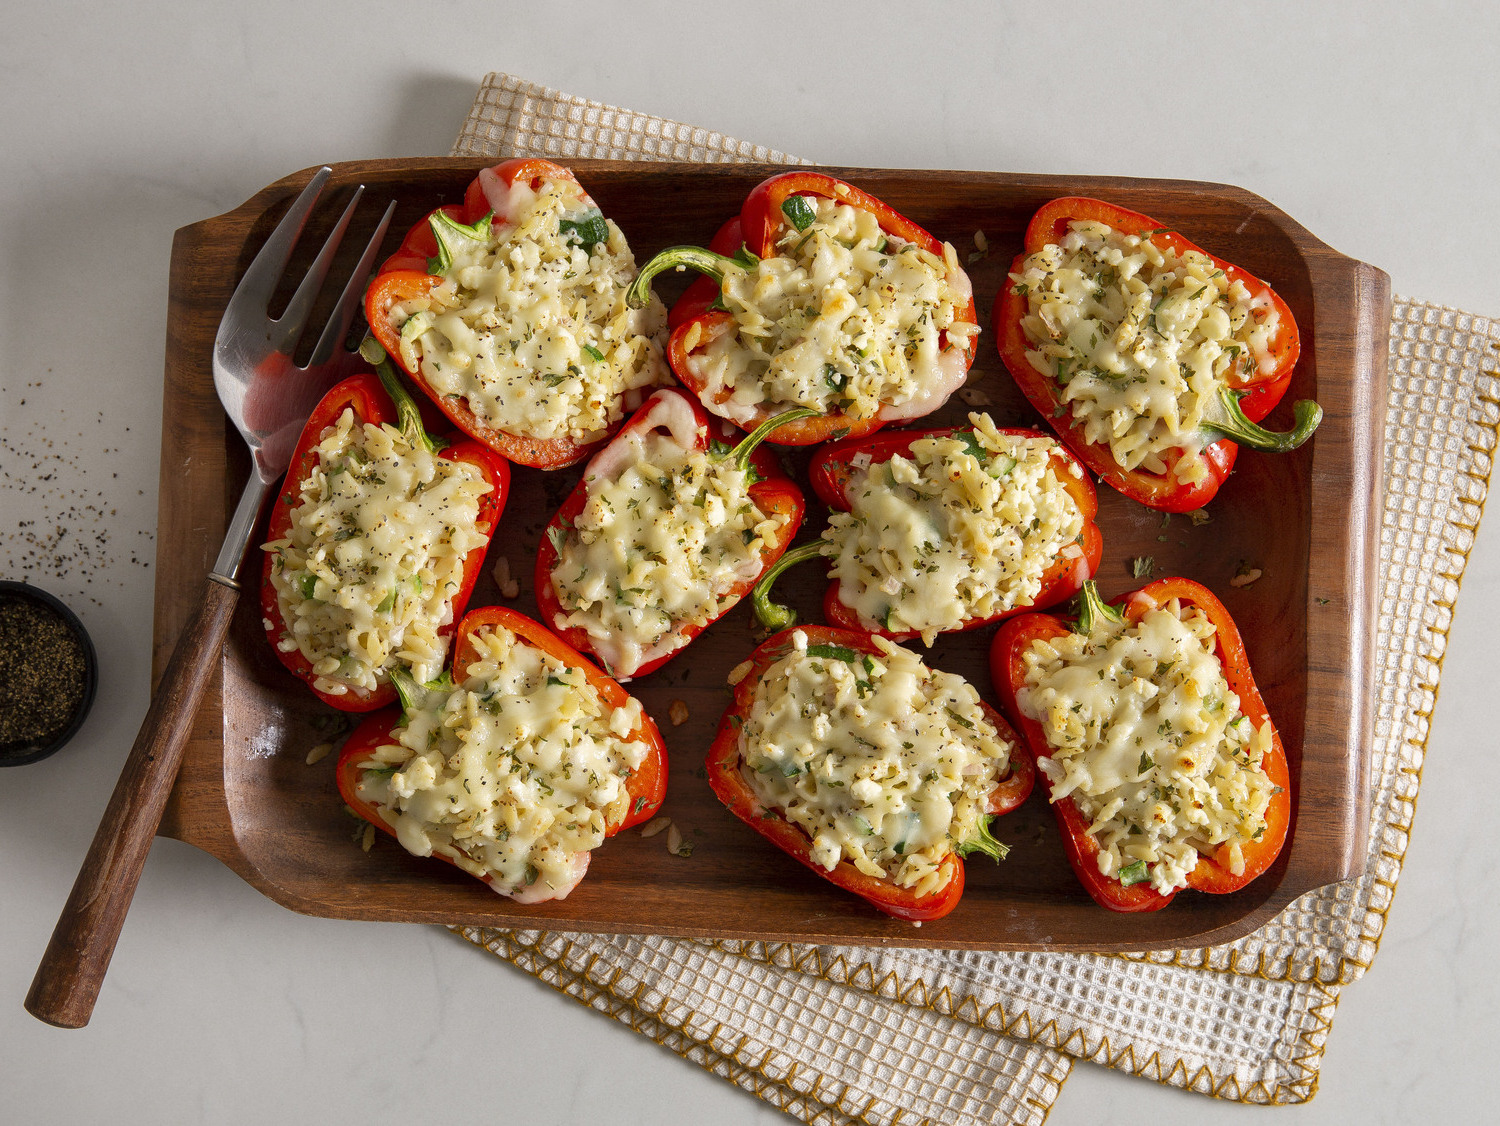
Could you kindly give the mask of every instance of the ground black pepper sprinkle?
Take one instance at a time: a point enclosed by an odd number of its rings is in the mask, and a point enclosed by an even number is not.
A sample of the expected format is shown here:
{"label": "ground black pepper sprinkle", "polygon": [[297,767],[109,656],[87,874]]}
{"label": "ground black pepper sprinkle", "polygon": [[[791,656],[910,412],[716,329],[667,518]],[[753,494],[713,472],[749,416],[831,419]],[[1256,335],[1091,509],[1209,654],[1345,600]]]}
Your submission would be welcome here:
{"label": "ground black pepper sprinkle", "polygon": [[45,379],[25,382],[25,396],[17,401],[9,381],[0,382],[0,492],[14,510],[0,528],[0,575],[13,579],[63,586],[70,597],[85,598],[97,606],[109,587],[125,587],[124,561],[144,569],[151,567],[151,532],[148,518],[119,488],[119,473],[111,471],[111,486],[98,489],[99,476],[123,450],[100,442],[98,435],[109,432],[110,421],[101,409],[59,409],[55,417],[42,413],[29,392],[44,387]]}
{"label": "ground black pepper sprinkle", "polygon": [[51,608],[15,594],[0,594],[0,754],[45,746],[55,740],[69,725],[82,702],[88,684],[85,652],[68,623]]}

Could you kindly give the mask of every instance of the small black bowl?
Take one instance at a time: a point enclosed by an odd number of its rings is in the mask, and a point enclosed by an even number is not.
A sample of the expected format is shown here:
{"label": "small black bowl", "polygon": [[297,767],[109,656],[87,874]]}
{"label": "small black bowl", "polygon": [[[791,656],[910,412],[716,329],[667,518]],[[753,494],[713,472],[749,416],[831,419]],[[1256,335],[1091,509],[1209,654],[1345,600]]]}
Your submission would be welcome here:
{"label": "small black bowl", "polygon": [[96,693],[98,676],[96,654],[91,638],[76,615],[61,601],[47,592],[26,583],[0,580],[0,603],[13,600],[27,602],[50,611],[60,618],[76,638],[82,651],[85,668],[83,693],[71,719],[56,737],[45,743],[34,740],[18,739],[0,743],[0,767],[23,765],[44,759],[59,750],[76,734],[89,713]]}

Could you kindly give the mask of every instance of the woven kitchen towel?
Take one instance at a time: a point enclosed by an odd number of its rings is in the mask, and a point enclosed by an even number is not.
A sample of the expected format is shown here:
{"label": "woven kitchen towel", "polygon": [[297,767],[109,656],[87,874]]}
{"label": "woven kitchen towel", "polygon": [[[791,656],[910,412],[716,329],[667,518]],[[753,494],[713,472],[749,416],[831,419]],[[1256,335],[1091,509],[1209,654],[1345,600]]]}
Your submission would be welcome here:
{"label": "woven kitchen towel", "polygon": [[[1500,428],[1500,326],[1484,318],[1398,298],[1391,323],[1377,653],[1378,688],[1369,855],[1363,877],[1307,894],[1253,934],[1225,946],[1152,955],[1003,954],[547,935],[468,929],[465,936],[808,1121],[961,1122],[1044,1116],[1067,1074],[1068,1058],[1088,1059],[1169,1084],[1240,1101],[1282,1103],[1310,1099],[1341,986],[1359,977],[1374,957],[1405,852],[1440,665],[1457,591],[1481,514]],[[779,153],[710,132],[592,103],[498,74],[486,78],[453,155],[793,161]],[[726,992],[755,1015],[743,1039],[727,1039],[714,1023]],[[896,1023],[914,1029],[916,1054],[893,1057],[878,1030]],[[970,1073],[982,1044],[987,1083]]]}
{"label": "woven kitchen towel", "polygon": [[970,1020],[946,1016],[811,974],[781,971],[702,943],[653,937],[578,935],[464,927],[464,936],[589,1006],[610,1015],[798,1118],[822,1126],[858,1123],[918,1126],[922,1123],[1043,1123],[1070,1069],[1072,1060],[1055,1050],[1005,1037]]}

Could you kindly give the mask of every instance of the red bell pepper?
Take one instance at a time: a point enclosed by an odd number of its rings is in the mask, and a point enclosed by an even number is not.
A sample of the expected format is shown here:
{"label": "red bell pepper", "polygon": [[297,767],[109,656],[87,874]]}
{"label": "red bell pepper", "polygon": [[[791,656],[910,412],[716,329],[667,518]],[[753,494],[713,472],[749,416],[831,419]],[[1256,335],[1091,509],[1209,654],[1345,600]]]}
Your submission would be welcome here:
{"label": "red bell pepper", "polygon": [[[281,493],[269,516],[268,541],[275,542],[290,536],[291,514],[299,500],[302,483],[317,465],[317,448],[326,429],[337,423],[345,409],[353,409],[356,424],[398,424],[410,443],[429,442],[418,407],[396,380],[395,372],[381,357],[381,375],[363,374],[349,378],[332,388],[313,410],[295,446]],[[284,652],[276,643],[289,633],[271,577],[278,555],[266,552],[261,589],[261,612],[268,638],[280,661],[323,701],[341,710],[355,712],[371,711],[394,701],[397,693],[389,677],[381,678],[375,691],[355,687],[339,695],[324,692],[314,685],[318,677],[299,647]],[[509,492],[509,464],[477,442],[467,440],[443,447],[438,457],[472,466],[492,488],[480,498],[477,524],[493,533]],[[462,584],[450,600],[451,613],[448,623],[438,629],[439,636],[450,637],[465,608],[484,561],[489,536],[484,544],[470,552],[464,562]]]}
{"label": "red bell pepper", "polygon": [[[1253,677],[1240,633],[1223,604],[1204,586],[1186,578],[1168,576],[1121,596],[1112,606],[1102,603],[1091,581],[1082,590],[1077,632],[1090,633],[1097,615],[1131,624],[1176,598],[1182,607],[1200,610],[1216,626],[1215,650],[1228,686],[1239,699],[1240,712],[1258,729],[1271,720]],[[1214,894],[1237,891],[1264,872],[1280,853],[1289,830],[1291,802],[1288,762],[1280,737],[1272,724],[1272,746],[1260,763],[1274,788],[1266,813],[1266,828],[1258,839],[1240,843],[1244,872],[1235,876],[1228,866],[1229,844],[1223,844],[1211,855],[1202,855],[1187,879],[1189,888]],[[1011,619],[998,631],[990,651],[991,679],[1006,709],[1019,728],[1031,753],[1038,758],[1050,757],[1051,749],[1041,724],[1021,711],[1017,695],[1026,683],[1025,655],[1032,642],[1060,637],[1075,631],[1069,623],[1053,615],[1031,614]],[[1052,803],[1070,864],[1092,899],[1109,909],[1122,912],[1154,911],[1166,906],[1177,893],[1161,894],[1146,880],[1126,885],[1118,878],[1101,874],[1096,863],[1100,848],[1087,831],[1090,823],[1070,795]]]}
{"label": "red bell pepper", "polygon": [[[1102,535],[1095,521],[1098,507],[1094,485],[1065,447],[1058,445],[1052,450],[1056,476],[1075,502],[1084,520],[1076,555],[1059,555],[1042,576],[1040,590],[1032,601],[994,615],[966,619],[956,630],[974,629],[1028,610],[1044,608],[1073,596],[1098,568],[1102,553]],[[819,448],[808,466],[812,485],[818,497],[834,511],[852,512],[854,497],[850,491],[856,472],[851,462],[860,455],[868,455],[871,465],[881,464],[896,456],[909,456],[913,445],[924,438],[974,434],[972,427],[945,427],[909,430],[848,439]],[[795,619],[794,612],[769,600],[770,590],[777,576],[788,567],[822,555],[825,540],[820,539],[786,553],[756,586],[753,602],[758,619],[769,628],[787,628]],[[890,630],[881,622],[866,619],[840,598],[841,583],[834,579],[826,589],[823,606],[824,617],[834,625],[903,641],[921,636],[918,630]],[[1038,431],[1006,427],[998,432],[1028,438],[1046,437]],[[1076,465],[1079,471],[1077,477],[1069,470]]]}
{"label": "red bell pepper", "polygon": [[[709,417],[692,397],[675,388],[657,391],[605,448],[589,464],[576,487],[550,521],[540,543],[535,568],[534,587],[540,616],[573,646],[602,660],[594,641],[584,627],[560,625],[569,613],[559,600],[553,581],[562,543],[589,499],[591,483],[602,478],[612,479],[627,467],[619,458],[629,447],[631,436],[657,431],[684,449],[710,450],[738,432],[716,419],[711,427]],[[762,544],[760,571],[752,577],[737,580],[720,602],[718,610],[708,622],[676,622],[668,635],[671,647],[634,668],[617,668],[603,661],[609,671],[623,680],[648,674],[663,665],[733,606],[754,586],[760,575],[780,558],[800,526],[804,510],[803,493],[783,471],[774,457],[760,443],[777,427],[815,413],[801,409],[770,420],[732,449],[723,449],[717,456],[736,459],[742,467],[752,468],[759,480],[749,488],[748,497],[767,515],[784,515],[788,518],[774,541]]]}
{"label": "red bell pepper", "polygon": [[[568,665],[579,668],[606,706],[612,710],[625,706],[630,698],[623,688],[541,624],[505,607],[488,606],[471,611],[458,626],[452,664],[456,686],[461,690],[465,672],[478,658],[473,637],[487,630],[504,628],[523,642]],[[404,724],[401,708],[389,708],[367,718],[348,739],[336,764],[336,778],[340,796],[355,814],[394,837],[396,832],[376,804],[364,800],[358,789],[364,772],[361,767],[381,747],[399,742],[399,730]],[[652,719],[642,711],[640,724],[628,734],[627,741],[644,741],[651,747],[644,761],[629,774],[625,787],[632,800],[619,823],[605,825],[606,838],[652,818],[658,812],[665,796],[668,766],[665,745]],[[437,858],[452,863],[452,859],[434,852]],[[493,880],[485,876],[482,881],[494,888]]]}
{"label": "red bell pepper", "polygon": [[[707,249],[690,246],[669,247],[643,266],[630,290],[630,304],[641,308],[650,298],[652,278],[666,270],[687,267],[705,274],[688,288],[669,315],[668,361],[678,379],[696,394],[710,412],[729,418],[722,405],[727,392],[714,401],[699,370],[699,357],[719,336],[736,331],[734,318],[722,308],[720,290],[727,267],[752,267],[757,260],[779,255],[778,244],[789,227],[801,231],[812,219],[807,197],[832,199],[872,214],[886,233],[942,257],[944,245],[931,234],[872,195],[822,172],[800,171],[773,176],[750,191],[739,216],[722,226]],[[947,333],[940,338],[952,360],[934,375],[934,385],[927,394],[900,407],[886,406],[871,418],[857,419],[841,413],[819,415],[782,428],[769,440],[777,444],[803,446],[872,432],[892,422],[919,417],[938,409],[963,382],[978,347],[972,335],[963,348],[947,347]],[[969,296],[962,321],[978,325],[969,279],[961,272],[949,281]],[[757,406],[754,417],[735,421],[753,427],[779,411],[777,403]]]}
{"label": "red bell pepper", "polygon": [[1232,470],[1239,444],[1270,452],[1287,452],[1308,440],[1322,418],[1321,408],[1309,399],[1294,404],[1295,428],[1287,433],[1271,432],[1257,425],[1286,394],[1301,350],[1296,323],[1286,303],[1266,283],[1242,269],[1209,254],[1175,231],[1165,229],[1154,219],[1100,200],[1078,197],[1054,199],[1038,210],[1027,227],[1023,251],[1013,260],[1011,274],[1022,274],[1026,257],[1065,238],[1071,221],[1084,220],[1101,223],[1125,234],[1147,237],[1161,249],[1204,254],[1233,281],[1241,281],[1252,295],[1269,297],[1279,317],[1278,328],[1267,345],[1275,363],[1271,370],[1246,372],[1233,364],[1227,382],[1220,387],[1217,417],[1201,429],[1208,441],[1197,454],[1208,471],[1202,479],[1189,485],[1179,481],[1172,469],[1187,452],[1180,449],[1162,474],[1122,467],[1107,444],[1088,442],[1082,423],[1073,418],[1052,374],[1038,370],[1025,355],[1031,346],[1021,324],[1029,308],[1025,292],[1011,281],[1001,287],[993,308],[994,329],[1000,356],[1026,397],[1087,466],[1124,495],[1154,509],[1170,512],[1194,511],[1209,502]]}
{"label": "red bell pepper", "polygon": [[402,303],[426,297],[444,279],[433,269],[443,254],[433,226],[445,218],[460,227],[488,229],[489,223],[506,223],[510,217],[502,210],[506,194],[516,182],[529,180],[533,189],[548,181],[564,180],[578,183],[572,170],[540,158],[511,159],[482,172],[467,188],[463,203],[440,206],[409,231],[400,248],[385,261],[365,292],[365,314],[371,330],[385,349],[458,428],[512,461],[540,469],[554,469],[577,463],[601,442],[584,444],[569,438],[537,439],[497,429],[475,415],[465,398],[438,393],[426,380],[418,364],[416,370],[406,367],[400,353],[401,326],[393,321],[392,308]]}
{"label": "red bell pepper", "polygon": [[[964,863],[957,852],[950,852],[941,863],[949,878],[941,887],[925,895],[862,872],[850,861],[841,861],[830,871],[813,861],[811,840],[803,829],[762,803],[743,774],[740,729],[754,702],[757,685],[771,666],[791,652],[793,629],[779,632],[757,647],[747,660],[748,670],[735,685],[733,701],[722,717],[707,758],[708,781],[717,798],[738,818],[783,851],[834,884],[866,900],[881,911],[896,918],[919,921],[937,919],[951,912],[961,897],[964,884]],[[1030,794],[1035,776],[1033,760],[1021,750],[1021,740],[999,712],[983,703],[984,715],[1013,750],[1007,775],[996,783],[985,806],[987,817],[1000,815],[1018,808]],[[869,634],[823,626],[797,627],[806,635],[808,646],[832,646],[881,657],[881,651]]]}

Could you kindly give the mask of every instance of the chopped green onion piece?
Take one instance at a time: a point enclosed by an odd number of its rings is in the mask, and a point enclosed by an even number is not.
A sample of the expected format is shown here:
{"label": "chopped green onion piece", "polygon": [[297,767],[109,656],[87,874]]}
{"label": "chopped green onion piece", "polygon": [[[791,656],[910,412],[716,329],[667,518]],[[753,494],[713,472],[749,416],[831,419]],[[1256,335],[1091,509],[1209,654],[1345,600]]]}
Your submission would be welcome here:
{"label": "chopped green onion piece", "polygon": [[576,219],[564,219],[559,222],[559,233],[565,240],[577,243],[586,251],[591,253],[598,244],[607,242],[609,235],[607,223],[599,210],[595,208],[580,212]]}
{"label": "chopped green onion piece", "polygon": [[944,708],[945,711],[949,718],[963,727],[972,730],[975,726],[973,722],[959,715],[950,708]]}
{"label": "chopped green onion piece", "polygon": [[846,647],[831,645],[809,645],[806,651],[808,656],[820,658],[837,660],[853,664],[859,661],[862,655],[858,651]]}
{"label": "chopped green onion piece", "polygon": [[988,460],[991,453],[981,445],[976,435],[971,431],[964,431],[953,434],[953,438],[963,444],[965,453],[973,457],[983,466]]}
{"label": "chopped green onion piece", "polygon": [[794,195],[787,198],[783,203],[781,207],[782,212],[795,228],[799,232],[805,231],[815,220],[816,216],[814,210],[805,197],[798,195]]}

